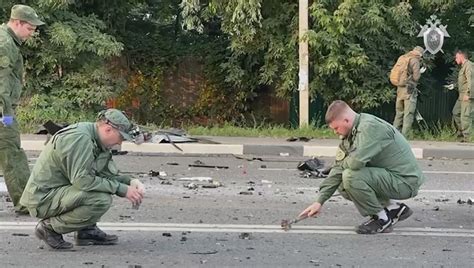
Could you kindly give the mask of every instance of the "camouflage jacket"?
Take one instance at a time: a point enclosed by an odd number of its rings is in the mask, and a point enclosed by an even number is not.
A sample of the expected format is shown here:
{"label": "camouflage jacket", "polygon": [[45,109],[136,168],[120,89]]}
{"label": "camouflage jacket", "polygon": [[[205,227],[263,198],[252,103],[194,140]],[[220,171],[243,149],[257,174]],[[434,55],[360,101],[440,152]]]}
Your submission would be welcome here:
{"label": "camouflage jacket", "polygon": [[20,51],[21,41],[7,25],[4,24],[0,26],[0,113],[9,115],[13,115],[16,107],[19,101],[22,87],[23,67],[23,60]]}

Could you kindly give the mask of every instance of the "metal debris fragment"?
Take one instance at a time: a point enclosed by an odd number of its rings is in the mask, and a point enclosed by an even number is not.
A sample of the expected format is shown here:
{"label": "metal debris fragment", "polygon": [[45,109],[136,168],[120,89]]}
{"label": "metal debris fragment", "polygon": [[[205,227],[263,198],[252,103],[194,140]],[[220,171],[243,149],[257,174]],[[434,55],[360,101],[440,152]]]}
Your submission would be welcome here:
{"label": "metal debris fragment", "polygon": [[214,250],[212,251],[196,252],[191,252],[190,254],[205,255],[209,255],[218,253],[218,251],[216,250]]}
{"label": "metal debris fragment", "polygon": [[292,220],[285,219],[281,221],[281,226],[284,231],[287,231],[291,229],[292,225],[298,222],[307,218],[309,216],[305,215],[304,216],[297,218],[296,218]]}
{"label": "metal debris fragment", "polygon": [[29,236],[29,234],[23,233],[12,233],[12,236],[18,236],[25,237]]}
{"label": "metal debris fragment", "polygon": [[249,240],[251,239],[251,234],[247,232],[242,232],[244,233],[240,233],[239,236],[240,239]]}
{"label": "metal debris fragment", "polygon": [[223,169],[227,169],[230,167],[226,166],[212,165],[196,164],[190,164],[187,166],[192,167],[209,168]]}
{"label": "metal debris fragment", "polygon": [[214,180],[210,177],[185,177],[177,179],[179,181],[190,181],[207,182],[211,182]]}

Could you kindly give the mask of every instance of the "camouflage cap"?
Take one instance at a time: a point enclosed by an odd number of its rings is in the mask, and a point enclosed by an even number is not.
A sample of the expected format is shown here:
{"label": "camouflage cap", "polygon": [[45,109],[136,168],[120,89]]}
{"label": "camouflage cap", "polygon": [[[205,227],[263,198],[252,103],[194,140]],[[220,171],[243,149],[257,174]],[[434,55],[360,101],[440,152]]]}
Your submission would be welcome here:
{"label": "camouflage cap", "polygon": [[34,9],[28,6],[24,5],[14,5],[11,10],[11,13],[10,18],[19,20],[24,21],[32,25],[37,26],[44,25],[45,23],[39,19],[39,18]]}
{"label": "camouflage cap", "polygon": [[99,113],[99,115],[98,119],[105,119],[107,123],[119,131],[121,135],[124,140],[132,140],[132,138],[129,132],[131,131],[132,125],[128,119],[122,111],[115,109],[109,109]]}

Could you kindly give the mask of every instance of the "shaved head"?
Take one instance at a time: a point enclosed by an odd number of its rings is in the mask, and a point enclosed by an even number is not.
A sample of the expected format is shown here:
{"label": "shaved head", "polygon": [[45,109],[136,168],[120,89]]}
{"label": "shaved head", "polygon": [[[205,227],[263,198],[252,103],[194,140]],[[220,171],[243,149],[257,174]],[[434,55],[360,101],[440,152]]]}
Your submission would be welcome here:
{"label": "shaved head", "polygon": [[326,113],[325,118],[326,123],[330,124],[333,121],[338,119],[349,110],[351,110],[351,109],[347,103],[341,100],[334,100],[329,106]]}
{"label": "shaved head", "polygon": [[341,100],[334,100],[329,106],[326,113],[325,118],[326,122],[329,126],[335,133],[341,137],[346,137],[350,132],[357,114],[351,109],[347,103]]}

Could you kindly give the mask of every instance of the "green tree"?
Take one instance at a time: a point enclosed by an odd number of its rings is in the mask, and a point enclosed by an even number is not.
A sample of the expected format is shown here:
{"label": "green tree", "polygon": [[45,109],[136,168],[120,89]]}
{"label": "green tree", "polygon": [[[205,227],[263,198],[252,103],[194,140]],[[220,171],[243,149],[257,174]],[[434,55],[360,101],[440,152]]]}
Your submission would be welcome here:
{"label": "green tree", "polygon": [[[48,113],[52,118],[37,118],[39,123],[47,119],[68,121],[77,119],[72,117],[85,111],[94,111],[104,104],[105,100],[118,93],[124,85],[120,80],[112,75],[110,66],[111,58],[119,56],[123,48],[123,44],[117,41],[108,31],[106,24],[93,13],[86,10],[78,11],[78,1],[44,0],[24,2],[34,7],[47,24],[39,29],[38,35],[26,43],[23,49],[23,53],[26,59],[25,64],[26,73],[25,94],[27,101],[30,97],[39,95],[42,100],[40,106],[28,107],[27,103],[22,109],[36,109],[41,116],[41,109],[50,109],[57,111],[57,115]],[[8,20],[10,9],[17,1],[2,1],[0,17],[4,21]],[[59,115],[63,118],[53,118]],[[64,113],[59,111],[69,111]],[[90,3],[95,1],[86,1]]]}

